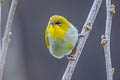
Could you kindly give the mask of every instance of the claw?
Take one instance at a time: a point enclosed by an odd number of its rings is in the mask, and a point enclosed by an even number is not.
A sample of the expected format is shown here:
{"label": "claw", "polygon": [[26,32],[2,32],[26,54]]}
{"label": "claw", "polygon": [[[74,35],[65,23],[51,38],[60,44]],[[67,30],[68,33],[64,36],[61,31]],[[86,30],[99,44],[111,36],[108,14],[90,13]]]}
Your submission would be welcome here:
{"label": "claw", "polygon": [[86,35],[82,34],[78,34],[78,37],[84,37]]}
{"label": "claw", "polygon": [[69,55],[71,56],[67,56],[67,59],[71,60],[75,60],[75,59],[74,55]]}

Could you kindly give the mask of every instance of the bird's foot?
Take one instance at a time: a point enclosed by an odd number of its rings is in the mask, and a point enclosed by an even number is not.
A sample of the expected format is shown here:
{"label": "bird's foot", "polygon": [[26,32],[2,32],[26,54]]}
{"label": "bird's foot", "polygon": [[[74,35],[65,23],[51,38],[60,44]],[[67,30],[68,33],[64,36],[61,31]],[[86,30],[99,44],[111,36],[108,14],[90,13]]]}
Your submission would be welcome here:
{"label": "bird's foot", "polygon": [[71,60],[75,60],[75,55],[71,54],[73,55],[67,56],[67,59]]}

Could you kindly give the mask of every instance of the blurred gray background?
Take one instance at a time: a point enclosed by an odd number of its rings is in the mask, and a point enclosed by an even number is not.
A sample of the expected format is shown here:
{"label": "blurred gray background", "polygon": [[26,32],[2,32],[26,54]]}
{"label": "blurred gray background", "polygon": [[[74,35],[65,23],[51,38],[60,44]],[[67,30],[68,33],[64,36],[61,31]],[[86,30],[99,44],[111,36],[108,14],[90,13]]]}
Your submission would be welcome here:
{"label": "blurred gray background", "polygon": [[[19,0],[16,13],[13,24],[12,31],[11,42],[9,46],[8,54],[5,66],[3,80],[61,80],[63,74],[65,70],[68,63],[68,59],[66,57],[62,59],[57,59],[52,56],[51,55],[46,47],[44,39],[44,32],[49,20],[50,16],[55,15],[53,14],[61,15],[67,18],[72,24],[76,26],[79,31],[80,32],[84,23],[86,19],[93,2],[93,0]],[[72,80],[106,80],[105,64],[104,53],[103,49],[100,44],[100,38],[101,34],[104,34],[105,25],[106,13],[105,0],[103,0],[103,2],[102,7],[101,7],[95,22],[93,26],[93,30],[90,35],[86,43],[81,56],[78,63],[74,73],[72,77]],[[120,0],[112,0],[113,2],[116,6],[116,13],[113,19],[112,31],[111,38],[111,48],[112,64],[115,69],[114,80],[120,80]],[[2,37],[4,32],[6,21],[11,0],[5,0],[2,7]]]}

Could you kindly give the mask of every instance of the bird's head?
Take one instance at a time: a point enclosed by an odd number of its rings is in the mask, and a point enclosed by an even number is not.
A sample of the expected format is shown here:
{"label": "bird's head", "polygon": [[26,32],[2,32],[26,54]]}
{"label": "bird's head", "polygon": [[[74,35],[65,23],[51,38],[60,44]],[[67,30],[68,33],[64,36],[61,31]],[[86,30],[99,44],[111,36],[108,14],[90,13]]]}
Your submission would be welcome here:
{"label": "bird's head", "polygon": [[58,26],[62,28],[70,26],[69,25],[69,23],[66,18],[63,17],[58,15],[53,15],[55,16],[50,17],[50,23],[53,27],[57,27]]}
{"label": "bird's head", "polygon": [[48,25],[48,32],[50,33],[51,37],[58,39],[60,39],[64,37],[68,29],[69,29],[70,23],[67,19],[63,17],[58,15],[55,15],[51,17],[50,18]]}

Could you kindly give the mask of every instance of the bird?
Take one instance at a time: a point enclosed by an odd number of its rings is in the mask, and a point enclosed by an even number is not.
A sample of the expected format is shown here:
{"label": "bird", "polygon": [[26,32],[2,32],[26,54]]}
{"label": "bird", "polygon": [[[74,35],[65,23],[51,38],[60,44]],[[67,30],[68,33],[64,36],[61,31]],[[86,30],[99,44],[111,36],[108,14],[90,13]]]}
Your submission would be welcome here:
{"label": "bird", "polygon": [[53,57],[54,56],[56,58],[60,59],[66,56],[70,55],[70,54],[75,47],[76,44],[78,39],[78,31],[75,26],[64,17],[59,15],[54,15],[50,17],[48,24],[45,31],[45,41],[46,45],[49,50],[49,51]]}

